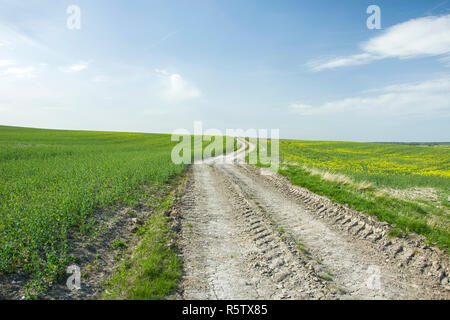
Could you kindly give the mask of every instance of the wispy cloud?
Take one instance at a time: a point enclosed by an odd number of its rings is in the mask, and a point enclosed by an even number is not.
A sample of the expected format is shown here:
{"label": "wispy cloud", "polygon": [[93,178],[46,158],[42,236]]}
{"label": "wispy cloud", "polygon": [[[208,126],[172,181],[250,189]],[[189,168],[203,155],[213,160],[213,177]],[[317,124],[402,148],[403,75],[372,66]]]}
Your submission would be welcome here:
{"label": "wispy cloud", "polygon": [[0,35],[1,39],[0,46],[8,46],[19,47],[24,46],[46,51],[49,51],[48,47],[46,46],[36,39],[22,31],[15,26],[6,24],[0,24]]}
{"label": "wispy cloud", "polygon": [[163,69],[156,69],[155,71],[161,76],[163,84],[163,89],[161,94],[163,99],[169,102],[180,102],[196,98],[201,96],[201,91],[192,84],[186,80],[179,74],[172,74],[167,71]]}
{"label": "wispy cloud", "polygon": [[445,0],[436,5],[425,12],[425,15],[432,15],[436,13],[436,11],[443,10],[448,12],[450,9],[444,7],[448,4],[449,1],[447,0]]}
{"label": "wispy cloud", "polygon": [[450,54],[450,15],[432,16],[414,19],[395,25],[387,29],[380,35],[370,39],[366,42],[360,45],[362,52],[344,57],[338,57],[327,59],[312,60],[305,65],[314,71],[316,71],[354,65],[366,64],[376,60],[391,58],[407,59],[431,56],[440,56]]}
{"label": "wispy cloud", "polygon": [[59,69],[61,72],[68,73],[73,73],[82,71],[86,69],[90,63],[89,61],[80,61],[80,62],[67,66],[63,66],[59,67]]}
{"label": "wispy cloud", "polygon": [[0,75],[5,77],[22,78],[33,78],[36,76],[37,70],[35,67],[31,66],[20,66],[15,60],[9,59],[0,59]]}
{"label": "wispy cloud", "polygon": [[170,73],[166,70],[164,69],[160,69],[156,68],[155,71],[158,75],[163,76],[170,76]]}
{"label": "wispy cloud", "polygon": [[13,65],[15,64],[15,61],[13,60],[2,59],[4,60],[0,60],[0,68],[1,68]]}
{"label": "wispy cloud", "polygon": [[306,66],[314,71],[321,71],[327,69],[332,69],[340,67],[348,66],[353,65],[360,65],[369,63],[377,59],[381,59],[381,57],[376,57],[368,53],[362,53],[344,57],[340,57],[328,59],[324,59],[312,60],[307,62]]}
{"label": "wispy cloud", "polygon": [[33,67],[10,67],[0,71],[1,74],[5,76],[11,76],[19,78],[31,78],[35,77],[35,73],[36,69]]}
{"label": "wispy cloud", "polygon": [[305,116],[318,115],[332,115],[345,113],[371,115],[385,115],[389,116],[412,115],[425,115],[433,113],[439,113],[443,115],[450,115],[450,77],[437,79],[415,83],[410,83],[393,85],[378,89],[368,90],[363,95],[334,101],[330,101],[318,106],[300,103],[294,103],[289,106],[289,110],[293,113]]}
{"label": "wispy cloud", "polygon": [[155,48],[156,47],[163,42],[167,40],[181,31],[179,30],[181,29],[170,32],[157,41],[150,46],[151,48]]}

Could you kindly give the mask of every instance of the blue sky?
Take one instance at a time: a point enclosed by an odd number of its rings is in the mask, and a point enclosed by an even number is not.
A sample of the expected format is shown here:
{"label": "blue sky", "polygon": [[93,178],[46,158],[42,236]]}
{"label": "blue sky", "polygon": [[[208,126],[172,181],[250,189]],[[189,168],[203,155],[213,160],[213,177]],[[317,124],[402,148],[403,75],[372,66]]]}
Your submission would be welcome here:
{"label": "blue sky", "polygon": [[[193,131],[193,120],[202,120],[204,128],[268,128],[278,128],[282,138],[366,141],[450,141],[450,1],[234,1],[129,1],[107,0],[34,1],[0,0],[0,124],[50,128],[153,132],[170,132],[181,127]],[[378,5],[381,10],[381,30],[367,29],[368,5]],[[81,11],[81,29],[67,29],[67,7],[77,4]]]}

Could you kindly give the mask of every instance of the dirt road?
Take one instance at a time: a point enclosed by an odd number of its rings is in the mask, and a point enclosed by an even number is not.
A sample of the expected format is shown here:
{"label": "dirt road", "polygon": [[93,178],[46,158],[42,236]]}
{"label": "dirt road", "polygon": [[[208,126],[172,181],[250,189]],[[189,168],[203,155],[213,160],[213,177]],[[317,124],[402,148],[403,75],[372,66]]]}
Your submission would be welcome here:
{"label": "dirt road", "polygon": [[[287,179],[278,175],[262,175],[259,169],[243,163],[245,144],[238,151],[224,158],[215,158],[194,165],[188,178],[186,190],[180,203],[182,226],[180,243],[185,269],[181,285],[183,299],[408,299],[449,299],[448,274],[448,257],[438,250],[425,245],[421,239],[388,238],[389,225],[357,212],[296,186],[292,186]],[[256,146],[249,145],[251,151]]]}

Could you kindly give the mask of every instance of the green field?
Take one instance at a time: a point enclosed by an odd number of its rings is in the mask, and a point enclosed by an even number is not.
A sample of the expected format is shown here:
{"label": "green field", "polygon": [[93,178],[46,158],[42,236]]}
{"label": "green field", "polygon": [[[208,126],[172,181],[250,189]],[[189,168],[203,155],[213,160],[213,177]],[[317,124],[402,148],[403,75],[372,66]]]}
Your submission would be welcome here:
{"label": "green field", "polygon": [[171,142],[171,136],[167,134],[152,134],[50,130],[0,126],[0,273],[11,273],[20,270],[33,276],[35,280],[30,286],[40,286],[44,283],[50,283],[63,273],[69,262],[69,253],[72,248],[68,240],[69,234],[86,233],[90,226],[89,218],[97,210],[113,205],[132,207],[139,205],[141,198],[146,196],[142,185],[164,185],[168,180],[184,171],[187,165],[175,165],[171,160],[171,151],[177,142]]}
{"label": "green field", "polygon": [[294,184],[300,185],[334,200],[371,215],[375,215],[381,220],[395,226],[391,233],[395,235],[414,233],[425,236],[428,241],[448,250],[450,243],[449,203],[450,189],[450,148],[445,144],[414,145],[346,142],[280,140],[280,160],[282,164],[280,173],[289,177]]}

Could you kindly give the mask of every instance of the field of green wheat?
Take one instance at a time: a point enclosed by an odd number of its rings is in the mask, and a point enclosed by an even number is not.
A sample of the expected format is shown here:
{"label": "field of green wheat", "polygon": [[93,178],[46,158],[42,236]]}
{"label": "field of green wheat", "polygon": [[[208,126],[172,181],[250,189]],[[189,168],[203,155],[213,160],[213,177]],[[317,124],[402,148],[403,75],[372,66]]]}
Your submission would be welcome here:
{"label": "field of green wheat", "polygon": [[70,248],[67,237],[70,231],[84,228],[88,218],[95,210],[117,203],[133,206],[139,199],[139,186],[148,183],[163,183],[168,179],[184,170],[185,165],[174,165],[170,158],[170,152],[174,144],[169,135],[45,130],[8,127],[0,127],[0,273],[14,272],[18,269],[49,281],[62,271],[67,264]]}
{"label": "field of green wheat", "polygon": [[171,160],[171,152],[177,142],[171,142],[171,136],[167,134],[157,134],[48,130],[0,126],[0,275],[19,271],[33,276],[37,283],[50,283],[62,273],[69,262],[70,242],[68,241],[69,233],[83,232],[89,228],[89,218],[96,210],[113,205],[122,205],[132,207],[138,204],[142,194],[142,185],[162,185],[171,178],[181,173],[186,168],[185,164],[176,165]]}

